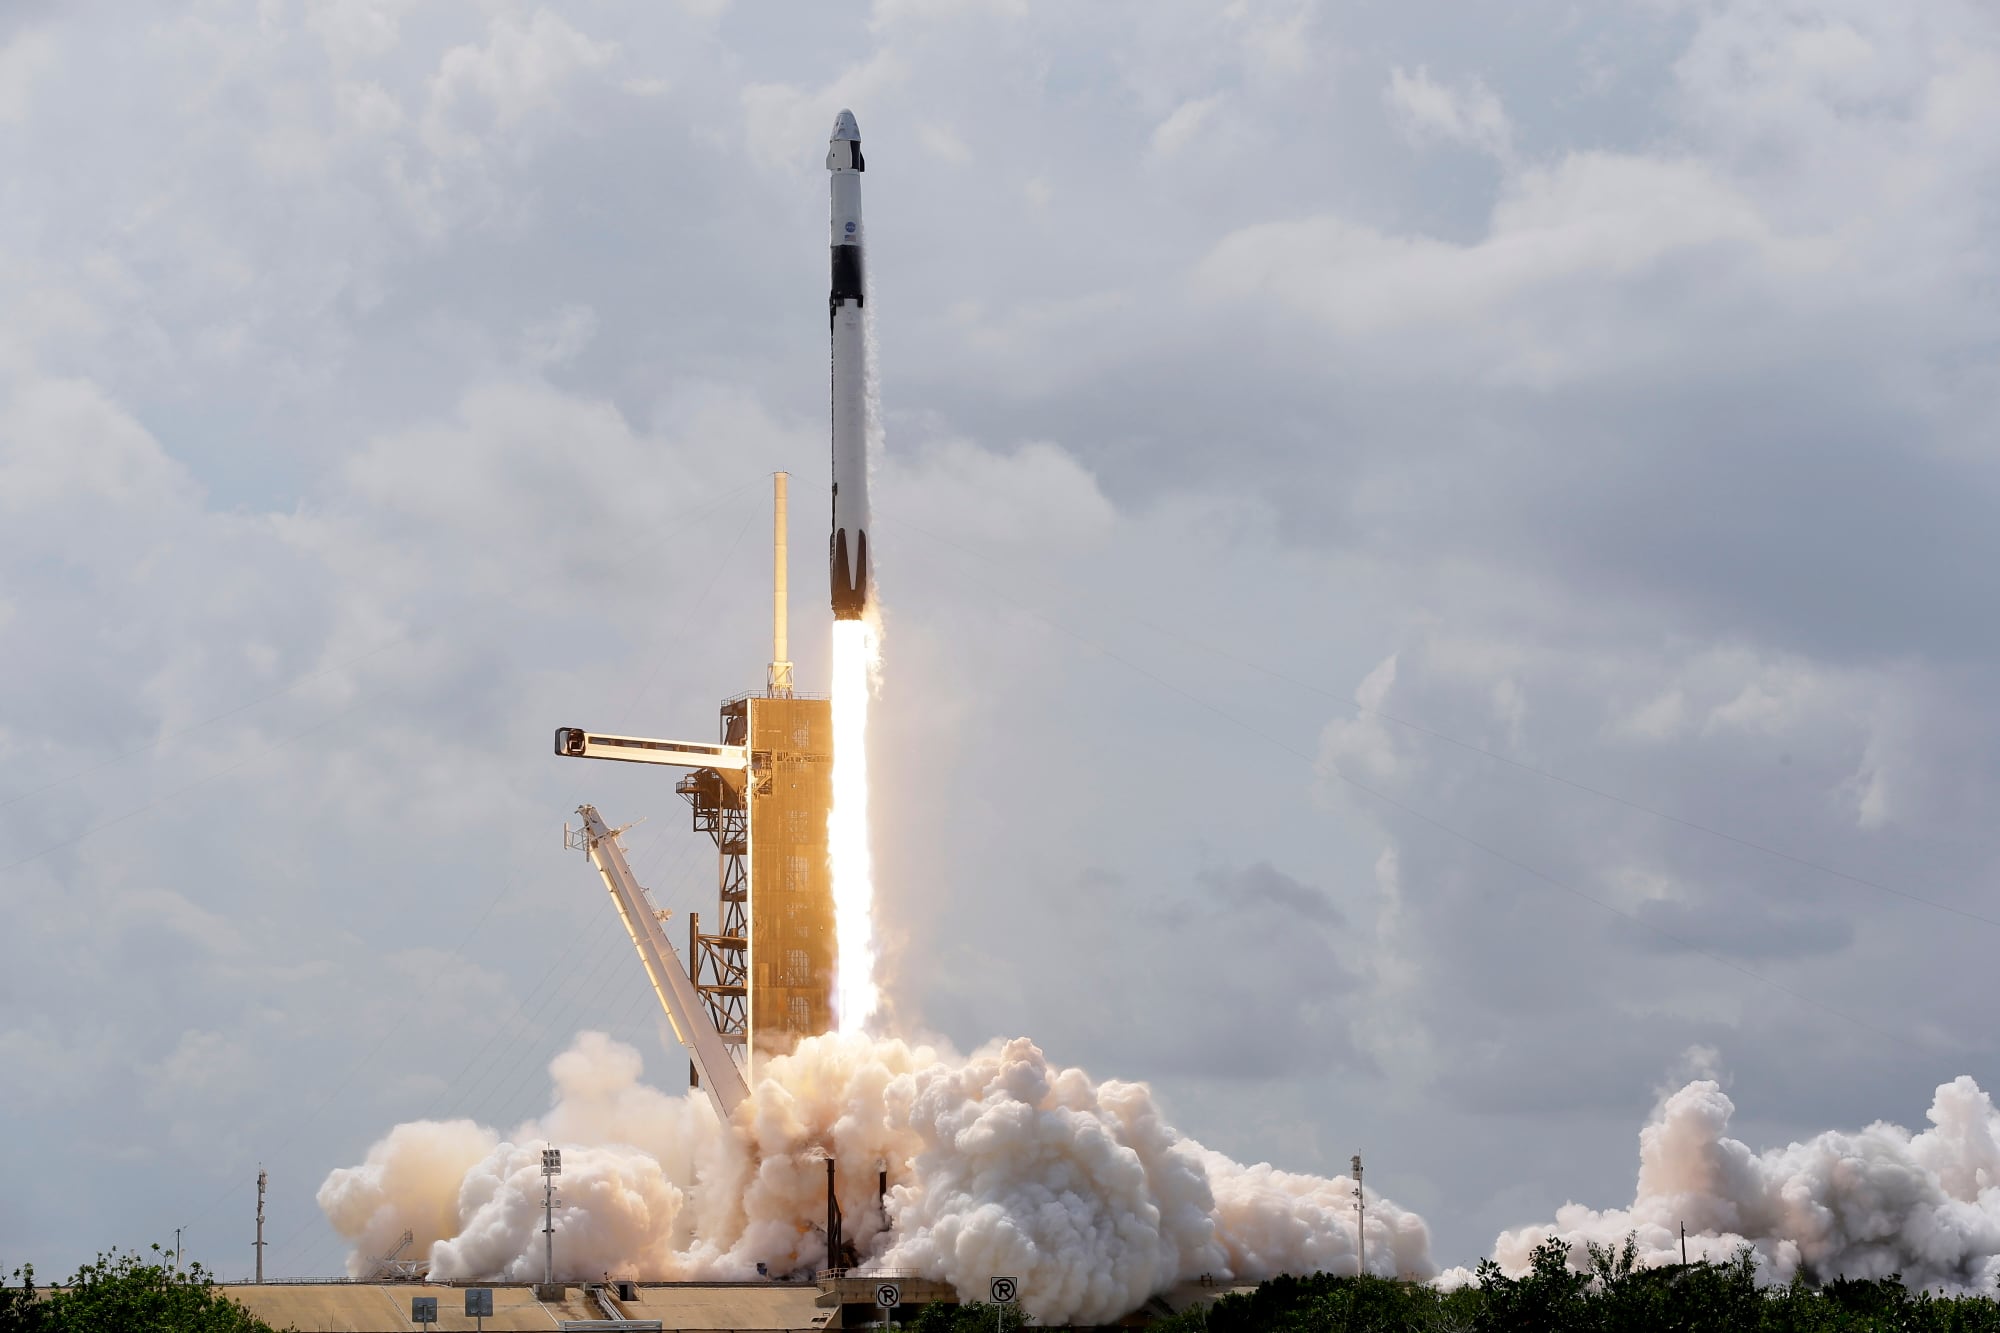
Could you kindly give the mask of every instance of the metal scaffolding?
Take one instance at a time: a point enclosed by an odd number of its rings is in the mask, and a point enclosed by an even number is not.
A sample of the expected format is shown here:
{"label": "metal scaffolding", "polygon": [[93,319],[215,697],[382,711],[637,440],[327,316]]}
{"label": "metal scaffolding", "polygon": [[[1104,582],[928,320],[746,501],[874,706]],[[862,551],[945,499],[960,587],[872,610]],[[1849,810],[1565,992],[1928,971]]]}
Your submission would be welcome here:
{"label": "metal scaffolding", "polygon": [[690,953],[694,982],[712,1020],[742,1066],[749,1032],[749,933],[748,812],[741,777],[709,769],[698,769],[682,778],[675,788],[692,806],[694,830],[709,835],[716,846],[718,895],[722,929],[709,935],[699,931],[700,914],[690,914]]}

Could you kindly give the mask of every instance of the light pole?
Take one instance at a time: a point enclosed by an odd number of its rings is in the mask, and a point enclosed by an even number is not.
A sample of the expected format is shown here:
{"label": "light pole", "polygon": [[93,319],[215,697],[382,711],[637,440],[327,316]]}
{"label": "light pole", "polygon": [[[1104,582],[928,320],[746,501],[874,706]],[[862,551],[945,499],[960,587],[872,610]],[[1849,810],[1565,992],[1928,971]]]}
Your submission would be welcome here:
{"label": "light pole", "polygon": [[542,1173],[545,1184],[545,1286],[554,1286],[553,1256],[553,1214],[555,1179],[562,1171],[560,1150],[545,1146],[542,1156]]}

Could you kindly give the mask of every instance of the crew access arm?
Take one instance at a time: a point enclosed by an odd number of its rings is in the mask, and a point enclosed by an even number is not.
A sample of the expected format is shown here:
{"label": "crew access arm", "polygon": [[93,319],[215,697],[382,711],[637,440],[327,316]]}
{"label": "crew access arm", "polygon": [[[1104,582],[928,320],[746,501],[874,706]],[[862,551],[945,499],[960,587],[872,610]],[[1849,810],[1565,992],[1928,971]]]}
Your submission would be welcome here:
{"label": "crew access arm", "polygon": [[661,917],[630,870],[616,831],[607,826],[594,806],[586,804],[577,809],[583,820],[582,846],[603,879],[677,1037],[699,1066],[702,1086],[707,1090],[722,1120],[727,1122],[748,1095],[747,1083],[679,958],[660,925]]}

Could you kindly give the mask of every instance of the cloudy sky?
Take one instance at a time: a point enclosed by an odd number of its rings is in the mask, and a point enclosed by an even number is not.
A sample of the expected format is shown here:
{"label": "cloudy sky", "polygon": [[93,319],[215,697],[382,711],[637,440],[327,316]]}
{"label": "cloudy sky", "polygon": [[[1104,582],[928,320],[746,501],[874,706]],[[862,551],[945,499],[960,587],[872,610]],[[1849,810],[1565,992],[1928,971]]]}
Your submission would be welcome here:
{"label": "cloudy sky", "polygon": [[1633,4],[880,0],[864,5],[357,0],[62,5],[15,0],[0,25],[0,1123],[0,1261],[63,1271],[101,1246],[172,1240],[229,1275],[248,1271],[255,1172],[271,1172],[269,1272],[333,1273],[342,1254],[311,1192],[392,1123],[432,1113],[510,1125],[547,1104],[546,1060],[586,1026],[638,1043],[663,1085],[684,1077],[596,879],[559,833],[581,799],[626,823],[639,873],[673,909],[712,910],[711,862],[663,775],[554,760],[555,724],[704,738],[720,697],[761,685],[768,649],[768,473],[794,472],[795,652],[806,687],[827,671],[814,527],[826,501],[825,133],[841,105],[860,117],[887,436],[876,495],[889,662],[876,724],[876,844],[896,1027],[971,1044],[1020,1033],[1097,1075],[1151,1080],[1185,1131],[1233,1155],[1310,1172],[1365,1154],[1371,1183],[1430,1219],[1442,1263],[1471,1262],[1504,1226],[1630,1198],[1637,1128],[1664,1088],[1694,1070],[1721,1073],[1753,1145],[1884,1117],[1910,1123],[1957,1073],[1994,1083],[2000,704],[2000,305],[2000,18],[1971,1],[1634,0]]}

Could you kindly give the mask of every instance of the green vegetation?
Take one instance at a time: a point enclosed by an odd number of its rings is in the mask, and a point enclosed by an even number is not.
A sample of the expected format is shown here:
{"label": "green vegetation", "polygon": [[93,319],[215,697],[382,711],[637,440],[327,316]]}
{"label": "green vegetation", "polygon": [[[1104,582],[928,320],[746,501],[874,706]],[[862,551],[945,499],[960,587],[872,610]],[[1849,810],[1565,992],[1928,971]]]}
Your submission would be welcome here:
{"label": "green vegetation", "polygon": [[936,1304],[925,1307],[916,1317],[899,1325],[908,1333],[1015,1333],[1034,1324],[1015,1304],[998,1306],[982,1302],[968,1302],[961,1305]]}
{"label": "green vegetation", "polygon": [[1748,1248],[1726,1263],[1701,1262],[1646,1270],[1636,1264],[1636,1246],[1629,1238],[1622,1252],[1592,1245],[1590,1272],[1573,1271],[1561,1242],[1549,1241],[1535,1250],[1531,1272],[1519,1278],[1506,1277],[1490,1260],[1480,1266],[1478,1284],[1451,1292],[1385,1279],[1326,1276],[1284,1277],[1152,1326],[1161,1333],[1529,1333],[2000,1333],[2000,1304],[1984,1295],[1952,1298],[1910,1292],[1898,1278],[1759,1288]]}
{"label": "green vegetation", "polygon": [[[2000,1333],[2000,1303],[1987,1296],[1942,1297],[1908,1290],[1897,1277],[1759,1288],[1748,1248],[1730,1260],[1646,1269],[1636,1263],[1636,1246],[1629,1240],[1621,1252],[1592,1245],[1590,1272],[1574,1272],[1559,1241],[1537,1247],[1529,1274],[1511,1279],[1490,1262],[1480,1265],[1477,1284],[1450,1292],[1388,1279],[1327,1276],[1282,1277],[1150,1326],[1159,1333]],[[219,1292],[199,1264],[177,1273],[160,1262],[157,1245],[151,1263],[132,1253],[101,1255],[59,1288],[37,1292],[32,1269],[15,1270],[12,1286],[0,1281],[0,1333],[273,1333],[268,1326]],[[1028,1324],[1017,1307],[973,1303],[929,1306],[901,1326],[912,1333],[1016,1333]]]}
{"label": "green vegetation", "polygon": [[216,1291],[212,1277],[197,1263],[177,1272],[159,1261],[160,1249],[155,1245],[150,1263],[135,1253],[100,1254],[95,1262],[85,1264],[61,1287],[37,1293],[32,1266],[14,1270],[12,1287],[0,1281],[0,1333],[234,1333],[272,1333],[270,1326],[252,1316],[245,1308]]}

